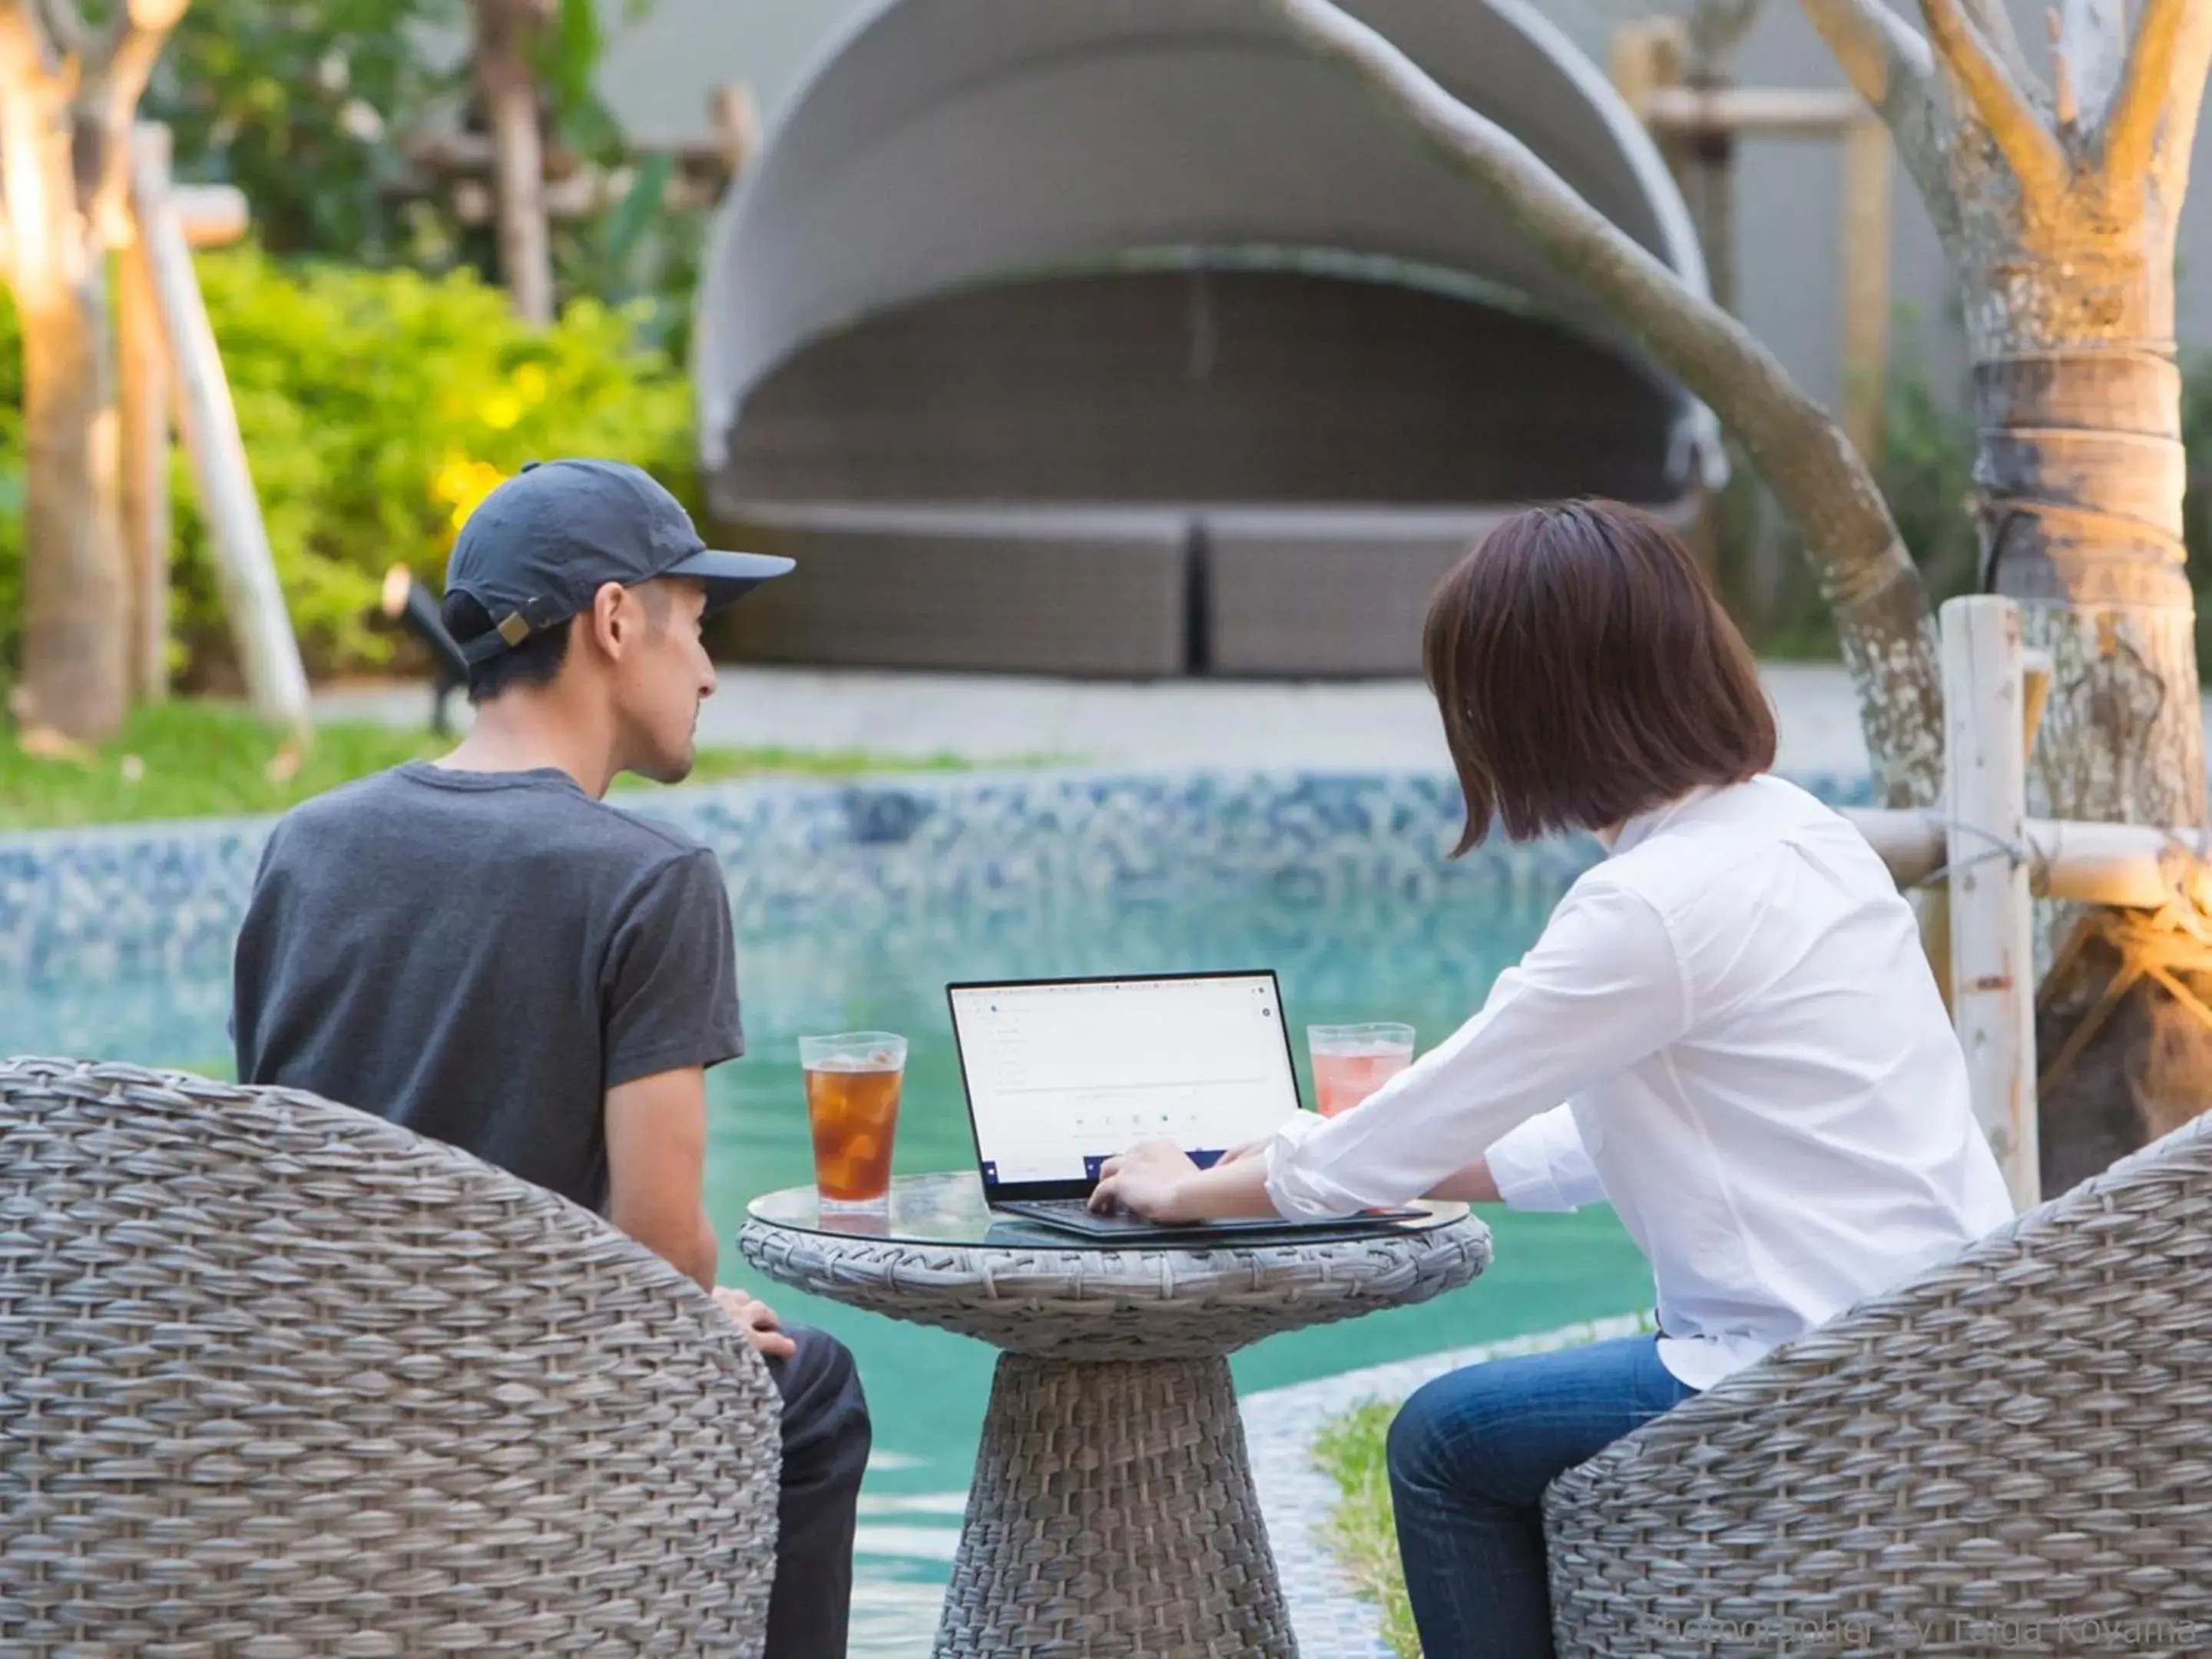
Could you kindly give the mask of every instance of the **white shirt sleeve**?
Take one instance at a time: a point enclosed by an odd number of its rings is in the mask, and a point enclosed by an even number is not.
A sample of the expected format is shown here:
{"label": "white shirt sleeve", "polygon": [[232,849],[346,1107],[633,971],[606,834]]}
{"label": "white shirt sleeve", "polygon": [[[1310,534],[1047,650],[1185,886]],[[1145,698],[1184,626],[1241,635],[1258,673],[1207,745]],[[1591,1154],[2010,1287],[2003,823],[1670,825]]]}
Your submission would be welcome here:
{"label": "white shirt sleeve", "polygon": [[1267,1192],[1278,1212],[1287,1216],[1318,1218],[1404,1202],[1427,1192],[1529,1119],[1644,1058],[1680,1036],[1690,1023],[1689,998],[1667,927],[1648,900],[1615,882],[1585,878],[1561,902],[1538,942],[1516,966],[1501,974],[1480,1013],[1352,1111],[1276,1139],[1267,1150]]}
{"label": "white shirt sleeve", "polygon": [[1526,1121],[1486,1150],[1482,1156],[1503,1201],[1511,1208],[1525,1211],[1569,1212],[1606,1200],[1606,1191],[1581,1138],[1571,1106],[1563,1104]]}

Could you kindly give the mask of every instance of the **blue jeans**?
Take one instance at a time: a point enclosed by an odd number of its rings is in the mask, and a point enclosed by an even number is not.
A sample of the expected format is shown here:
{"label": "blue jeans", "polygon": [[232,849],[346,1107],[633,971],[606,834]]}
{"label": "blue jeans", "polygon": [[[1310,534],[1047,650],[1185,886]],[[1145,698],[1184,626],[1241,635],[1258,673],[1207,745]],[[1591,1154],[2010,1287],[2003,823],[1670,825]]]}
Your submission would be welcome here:
{"label": "blue jeans", "polygon": [[1652,1336],[1638,1335],[1541,1354],[1492,1360],[1437,1378],[1414,1393],[1396,1418],[1388,1437],[1388,1463],[1402,1565],[1425,1659],[1547,1659],[1554,1652],[1540,1501],[1550,1480],[1695,1393],[1663,1369]]}

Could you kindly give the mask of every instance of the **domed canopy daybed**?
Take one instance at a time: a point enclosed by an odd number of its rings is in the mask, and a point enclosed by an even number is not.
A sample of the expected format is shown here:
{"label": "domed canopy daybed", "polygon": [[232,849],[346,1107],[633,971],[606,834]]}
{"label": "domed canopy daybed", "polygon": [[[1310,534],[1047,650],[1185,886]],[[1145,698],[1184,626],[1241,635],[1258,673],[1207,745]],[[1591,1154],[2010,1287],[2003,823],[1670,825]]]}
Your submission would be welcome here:
{"label": "domed canopy daybed", "polygon": [[[1439,162],[1351,80],[1306,56],[1259,0],[889,0],[866,14],[818,64],[714,227],[699,302],[695,365],[703,459],[716,516],[801,565],[732,616],[737,647],[755,659],[1121,675],[1394,673],[1417,666],[1419,613],[1437,577],[1498,513],[1532,498],[1593,492],[1686,515],[1721,465],[1711,417],[1532,252],[1486,198]],[[1514,132],[1612,220],[1701,291],[1705,272],[1680,198],[1644,134],[1595,67],[1521,0],[1357,0],[1352,6],[1461,96]]]}

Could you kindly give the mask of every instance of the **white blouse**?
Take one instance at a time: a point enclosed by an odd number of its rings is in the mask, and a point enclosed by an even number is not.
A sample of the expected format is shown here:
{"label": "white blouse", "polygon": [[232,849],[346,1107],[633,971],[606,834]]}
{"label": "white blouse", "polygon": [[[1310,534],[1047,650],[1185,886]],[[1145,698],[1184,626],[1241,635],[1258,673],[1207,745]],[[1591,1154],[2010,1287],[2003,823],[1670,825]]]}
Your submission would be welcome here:
{"label": "white blouse", "polygon": [[1876,855],[1845,821],[1792,784],[1767,777],[1694,795],[1626,824],[1608,859],[1578,878],[1522,963],[1500,975],[1480,1013],[1352,1111],[1330,1121],[1304,1115],[1269,1146],[1267,1189],[1279,1211],[1295,1217],[1339,1214],[1418,1197],[1480,1155],[1513,1207],[1561,1210],[1607,1198],[1654,1268],[1662,1362],[1683,1382],[1700,1389],[1856,1302],[1954,1255],[2014,1213],[1998,1167],[1972,1115],[1963,1059],[1921,946],[1913,915]]}

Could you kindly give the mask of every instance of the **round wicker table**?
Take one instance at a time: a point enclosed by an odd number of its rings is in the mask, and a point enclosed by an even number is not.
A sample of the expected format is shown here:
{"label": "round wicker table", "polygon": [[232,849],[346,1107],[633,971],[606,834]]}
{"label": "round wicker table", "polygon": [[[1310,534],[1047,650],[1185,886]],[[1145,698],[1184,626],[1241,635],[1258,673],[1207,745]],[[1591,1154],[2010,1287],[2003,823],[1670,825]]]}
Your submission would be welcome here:
{"label": "round wicker table", "polygon": [[862,1309],[976,1337],[1001,1349],[936,1650],[937,1656],[1072,1655],[1219,1659],[1294,1655],[1294,1640],[1255,1496],[1225,1355],[1268,1335],[1423,1300],[1471,1281],[1490,1261],[1490,1233],[1460,1205],[1429,1205],[1426,1218],[1387,1232],[1342,1233],[1246,1248],[1114,1248],[990,1212],[974,1174],[901,1177],[884,1214],[821,1214],[811,1187],[757,1199],[739,1241],[747,1261],[774,1280]]}

